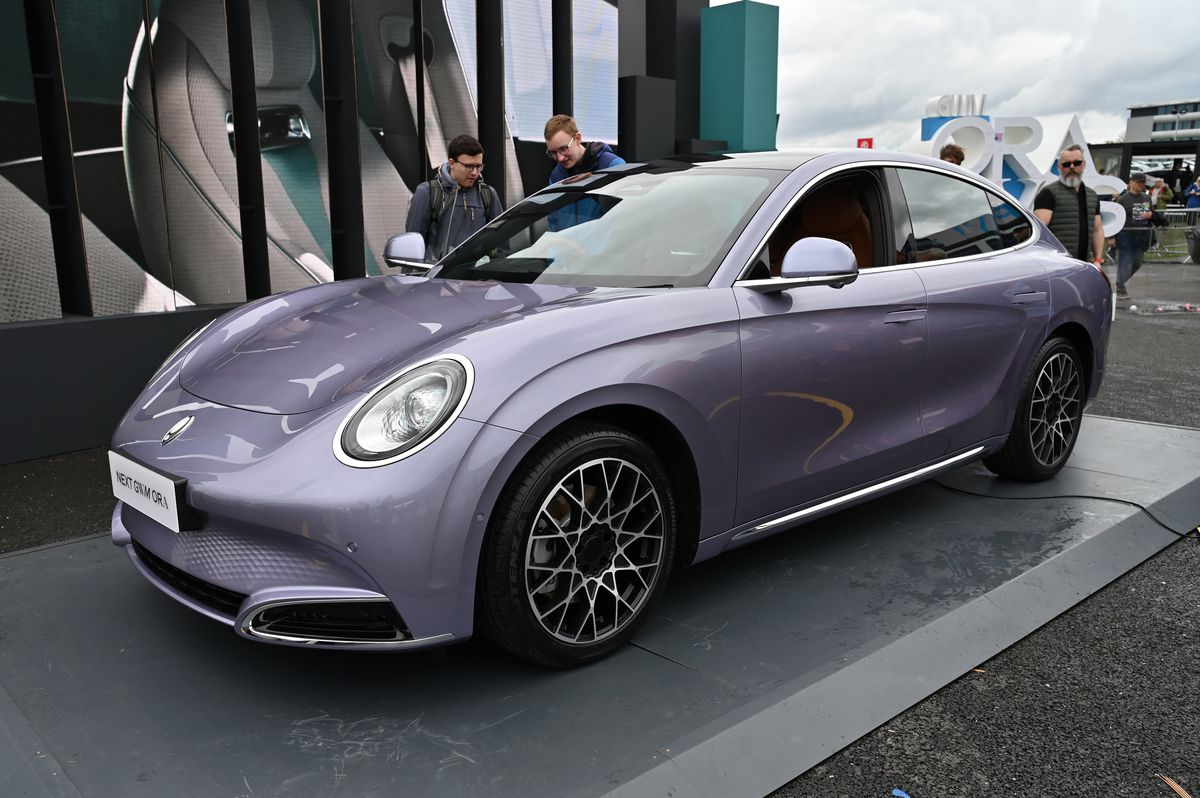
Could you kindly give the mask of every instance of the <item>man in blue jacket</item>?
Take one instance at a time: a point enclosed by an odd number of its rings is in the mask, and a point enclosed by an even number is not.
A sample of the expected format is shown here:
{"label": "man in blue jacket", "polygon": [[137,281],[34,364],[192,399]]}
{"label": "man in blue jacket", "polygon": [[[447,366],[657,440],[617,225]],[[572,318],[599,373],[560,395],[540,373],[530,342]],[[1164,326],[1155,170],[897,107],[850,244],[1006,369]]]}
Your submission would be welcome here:
{"label": "man in blue jacket", "polygon": [[484,165],[483,149],[476,138],[461,134],[448,142],[448,161],[440,167],[434,178],[419,185],[413,195],[406,220],[406,232],[421,233],[426,243],[426,260],[434,263],[501,213],[503,209],[498,193],[481,179]]}
{"label": "man in blue jacket", "polygon": [[[545,125],[544,132],[548,156],[556,162],[549,181],[551,185],[567,178],[588,173],[614,165],[627,163],[620,156],[616,155],[606,143],[598,141],[584,143],[576,122],[572,117],[560,114],[550,118]],[[594,198],[588,197],[576,201],[550,214],[547,220],[551,231],[559,231],[601,217],[607,209],[602,209]]]}
{"label": "man in blue jacket", "polygon": [[617,164],[625,164],[624,160],[614,153],[606,143],[598,141],[584,143],[576,122],[572,117],[560,114],[550,118],[545,126],[544,133],[547,149],[547,155],[558,164],[551,173],[549,182],[553,184],[571,176],[591,172]]}

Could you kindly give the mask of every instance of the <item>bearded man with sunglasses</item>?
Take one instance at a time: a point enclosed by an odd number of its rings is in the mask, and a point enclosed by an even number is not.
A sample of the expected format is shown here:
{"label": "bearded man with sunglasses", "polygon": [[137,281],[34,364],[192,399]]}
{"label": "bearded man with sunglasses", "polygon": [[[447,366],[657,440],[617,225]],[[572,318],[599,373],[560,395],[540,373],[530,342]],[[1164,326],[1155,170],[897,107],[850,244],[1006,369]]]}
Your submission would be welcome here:
{"label": "bearded man with sunglasses", "polygon": [[440,167],[434,178],[419,185],[413,195],[406,220],[406,232],[420,232],[426,243],[426,262],[436,262],[501,213],[503,209],[498,193],[481,179],[484,166],[483,149],[478,140],[468,135],[459,135],[448,143],[448,161]]}
{"label": "bearded man with sunglasses", "polygon": [[1097,193],[1083,184],[1082,176],[1086,165],[1081,147],[1073,145],[1061,151],[1059,162],[1059,180],[1044,187],[1035,197],[1034,213],[1050,230],[1075,258],[1101,266],[1104,260],[1105,242],[1099,207],[1100,202]]}

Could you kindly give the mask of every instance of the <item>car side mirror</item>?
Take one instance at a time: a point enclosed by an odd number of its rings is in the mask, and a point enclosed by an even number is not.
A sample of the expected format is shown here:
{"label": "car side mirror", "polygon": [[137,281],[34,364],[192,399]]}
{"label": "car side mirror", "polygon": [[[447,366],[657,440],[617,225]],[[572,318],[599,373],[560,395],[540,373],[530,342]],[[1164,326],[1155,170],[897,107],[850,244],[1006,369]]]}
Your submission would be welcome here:
{"label": "car side mirror", "polygon": [[[805,237],[793,243],[786,252],[782,264],[781,275],[782,279],[823,278],[830,277],[854,279],[858,272],[856,257],[849,246],[836,240],[818,237]],[[833,285],[837,280],[827,281]]]}
{"label": "car side mirror", "polygon": [[404,274],[424,274],[429,271],[432,265],[424,261],[425,247],[424,237],[418,233],[409,232],[393,236],[387,241],[384,251],[384,261],[390,267],[398,269]]}

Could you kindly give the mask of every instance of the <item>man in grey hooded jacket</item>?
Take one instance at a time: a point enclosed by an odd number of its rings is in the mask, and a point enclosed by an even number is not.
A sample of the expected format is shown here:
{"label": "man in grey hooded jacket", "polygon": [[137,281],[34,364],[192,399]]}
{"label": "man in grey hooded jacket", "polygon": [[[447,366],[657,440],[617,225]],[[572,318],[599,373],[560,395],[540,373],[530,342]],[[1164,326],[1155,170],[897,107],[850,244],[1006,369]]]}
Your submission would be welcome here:
{"label": "man in grey hooded jacket", "polygon": [[435,177],[417,187],[410,204],[405,226],[406,232],[419,232],[426,241],[426,261],[434,263],[500,214],[503,209],[498,193],[481,179],[484,163],[482,145],[473,137],[461,134],[448,143],[448,161],[440,167]]}

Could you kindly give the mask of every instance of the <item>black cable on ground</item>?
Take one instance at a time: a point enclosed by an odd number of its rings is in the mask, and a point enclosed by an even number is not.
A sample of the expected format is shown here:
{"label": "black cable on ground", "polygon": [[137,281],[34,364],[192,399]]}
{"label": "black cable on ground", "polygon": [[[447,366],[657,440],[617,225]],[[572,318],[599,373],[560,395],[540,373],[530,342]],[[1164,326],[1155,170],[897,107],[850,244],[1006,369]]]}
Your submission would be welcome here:
{"label": "black cable on ground", "polygon": [[999,496],[971,491],[948,485],[934,478],[931,482],[948,491],[964,495],[991,499],[1024,501],[1052,499],[1074,499],[1110,502],[1126,505],[1137,509],[1143,512],[1153,521],[1167,531],[1181,538],[1190,538],[1200,540],[1200,526],[1181,533],[1175,530],[1165,522],[1158,518],[1147,508],[1135,502],[1117,498],[1069,494],[1059,495],[1029,496]]}

